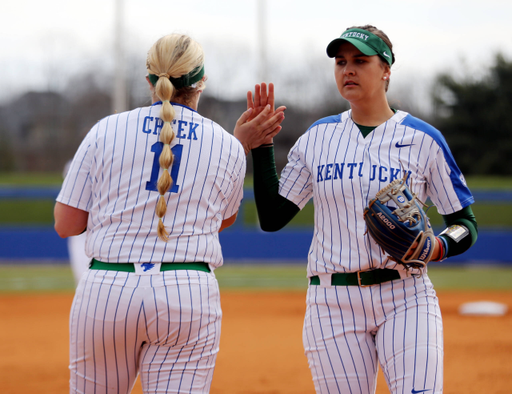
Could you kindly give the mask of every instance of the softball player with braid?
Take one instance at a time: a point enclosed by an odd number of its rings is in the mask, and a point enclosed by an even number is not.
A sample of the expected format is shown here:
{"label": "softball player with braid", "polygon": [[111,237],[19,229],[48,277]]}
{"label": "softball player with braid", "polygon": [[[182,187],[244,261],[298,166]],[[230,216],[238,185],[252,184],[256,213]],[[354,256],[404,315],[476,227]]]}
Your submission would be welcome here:
{"label": "softball player with braid", "polygon": [[[183,35],[172,34],[157,41],[148,52],[147,63],[148,79],[153,105],[106,117],[92,128],[77,151],[55,205],[55,229],[62,238],[78,234],[86,228],[86,252],[92,259],[88,272],[82,276],[77,288],[70,316],[70,391],[80,393],[129,393],[139,373],[144,393],[207,393],[210,387],[219,345],[221,314],[219,290],[214,272],[223,262],[218,232],[234,222],[242,198],[246,159],[241,144],[217,124],[197,113],[198,101],[205,84],[203,51],[198,43]],[[237,123],[236,128],[275,134],[284,116],[274,115],[267,109],[249,122],[252,111],[244,112]]]}
{"label": "softball player with braid", "polygon": [[[426,269],[407,269],[389,258],[367,233],[363,215],[364,209],[377,192],[394,180],[408,175],[408,184],[422,202],[430,198],[444,218],[448,229],[437,236],[432,260],[439,260],[465,252],[477,239],[477,225],[470,206],[474,200],[441,133],[426,123],[405,112],[390,108],[386,94],[395,57],[389,38],[381,31],[369,25],[348,29],[327,47],[328,56],[335,59],[334,74],[339,93],[350,103],[351,110],[316,121],[298,140],[289,152],[288,161],[279,180],[276,172],[271,137],[261,143],[252,140],[260,136],[235,132],[247,152],[252,149],[254,165],[254,188],[261,228],[267,231],[280,230],[313,197],[315,212],[315,229],[308,257],[307,274],[309,278],[303,334],[303,341],[316,391],[320,393],[374,393],[379,362],[391,394],[443,393],[443,330],[439,303]],[[265,85],[257,85],[254,98],[248,93],[248,106],[258,109],[274,98],[272,85],[268,93]]]}

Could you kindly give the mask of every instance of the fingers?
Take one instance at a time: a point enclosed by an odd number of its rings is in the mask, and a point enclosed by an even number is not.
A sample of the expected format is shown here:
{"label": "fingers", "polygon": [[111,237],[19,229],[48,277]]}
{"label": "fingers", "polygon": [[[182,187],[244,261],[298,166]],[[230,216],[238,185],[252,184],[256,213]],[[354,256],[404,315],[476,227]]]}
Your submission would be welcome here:
{"label": "fingers", "polygon": [[258,84],[256,84],[255,87],[255,92],[254,103],[255,107],[263,106],[266,104],[261,102],[261,86]]}
{"label": "fingers", "polygon": [[271,139],[277,135],[282,129],[282,126],[278,125],[280,126],[277,126],[273,129],[267,134],[267,139]]}
{"label": "fingers", "polygon": [[[265,82],[261,83],[261,91],[260,93],[261,105],[265,105],[270,104],[268,101],[267,86]],[[272,106],[271,107],[272,109]]]}
{"label": "fingers", "polygon": [[247,109],[252,108],[254,108],[254,104],[253,100],[252,91],[248,91],[247,94]]}
{"label": "fingers", "polygon": [[274,110],[274,103],[275,105],[274,98],[275,98],[274,93],[274,85],[273,83],[269,83],[268,90],[268,103],[271,107],[272,110]]}
{"label": "fingers", "polygon": [[270,105],[266,105],[262,111],[253,119],[254,122],[258,124],[262,124],[268,116],[271,110]]}
{"label": "fingers", "polygon": [[[268,84],[263,82],[260,84],[256,84],[254,91],[254,98],[252,92],[248,92],[247,95],[248,107],[258,108],[262,108],[268,104],[271,106],[271,110],[274,111],[275,105],[275,90],[273,82]],[[248,104],[251,102],[251,105]]]}
{"label": "fingers", "polygon": [[283,112],[279,113],[275,113],[271,118],[267,120],[263,126],[267,126],[267,129],[272,129],[272,130],[278,127],[280,127],[280,125],[283,121],[285,118],[285,116]]}
{"label": "fingers", "polygon": [[278,107],[275,111],[276,113],[279,112],[283,112],[283,114],[286,109],[286,106],[282,106]]}
{"label": "fingers", "polygon": [[241,125],[247,121],[250,117],[253,111],[253,108],[248,108],[239,118],[236,123],[236,125]]}
{"label": "fingers", "polygon": [[272,142],[272,138],[282,129],[280,125],[284,119],[284,111],[282,110],[274,112],[271,111],[271,107],[268,103],[257,116],[253,116],[259,109],[250,108],[242,114],[236,123],[233,134],[240,142],[244,148],[246,154],[252,149],[256,148],[264,144]]}
{"label": "fingers", "polygon": [[270,105],[267,105],[263,111],[254,120],[254,121],[262,131],[265,135],[274,130],[281,124],[285,117],[283,112],[275,112],[272,116],[268,117],[270,113]]}

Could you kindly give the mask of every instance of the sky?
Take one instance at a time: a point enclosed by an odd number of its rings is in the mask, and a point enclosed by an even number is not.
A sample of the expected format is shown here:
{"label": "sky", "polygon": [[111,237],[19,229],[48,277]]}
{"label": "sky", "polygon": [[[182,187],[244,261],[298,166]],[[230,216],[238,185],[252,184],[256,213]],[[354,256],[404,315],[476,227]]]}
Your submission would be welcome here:
{"label": "sky", "polygon": [[285,86],[292,76],[298,76],[305,82],[300,94],[305,100],[313,101],[324,93],[314,85],[321,81],[331,81],[335,90],[332,73],[333,61],[324,54],[327,44],[349,26],[371,24],[385,32],[391,39],[397,59],[392,69],[390,92],[416,95],[416,100],[426,101],[426,93],[435,75],[446,71],[456,75],[482,75],[492,63],[496,53],[501,52],[507,60],[512,60],[512,2],[508,0],[431,0],[427,1],[405,0],[362,0],[356,1],[326,0],[162,0],[90,0],[83,2],[64,0],[19,0],[2,3],[0,16],[0,102],[5,102],[28,90],[65,89],[68,78],[85,70],[112,70],[114,64],[115,8],[122,2],[123,32],[122,40],[126,57],[135,60],[142,80],[145,74],[144,64],[147,51],[158,38],[172,32],[188,34],[202,45],[205,50],[209,89],[213,95],[231,99],[244,98],[247,90],[252,88],[261,76],[261,36],[258,29],[258,6],[263,2],[265,11],[264,40],[266,44],[268,80],[275,83],[277,95],[281,91],[293,96],[293,89]]}

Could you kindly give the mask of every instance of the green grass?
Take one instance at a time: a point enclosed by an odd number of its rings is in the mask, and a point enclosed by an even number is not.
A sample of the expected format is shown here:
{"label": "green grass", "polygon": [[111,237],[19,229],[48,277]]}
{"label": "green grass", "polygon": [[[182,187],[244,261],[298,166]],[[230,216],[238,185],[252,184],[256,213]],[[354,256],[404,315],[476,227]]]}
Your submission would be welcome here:
{"label": "green grass", "polygon": [[[226,265],[215,271],[221,290],[262,290],[305,291],[307,288],[306,265],[298,264],[275,265],[261,264],[248,264],[236,265],[227,261]],[[66,265],[6,265],[0,265],[0,294],[13,294],[41,292],[73,292],[75,287],[74,281],[70,267]],[[437,290],[512,290],[512,267],[486,266],[451,266],[446,267],[429,267],[429,276]]]}
{"label": "green grass", "polygon": [[485,176],[481,176],[479,177],[466,177],[466,181],[469,188],[472,189],[499,190],[512,190],[512,177]]}
{"label": "green grass", "polygon": [[[473,205],[472,208],[480,228],[485,227],[512,227],[512,204],[491,204],[479,203]],[[314,221],[314,211],[313,204],[308,203],[297,215],[290,223],[288,227],[312,226]],[[246,202],[244,205],[244,219],[246,224],[255,224],[257,216],[255,202]],[[427,212],[433,226],[442,226],[444,223],[442,216],[438,213],[436,208],[433,207]]]}
{"label": "green grass", "polygon": [[[9,224],[42,224],[49,225],[53,224],[53,200],[6,200],[0,199],[0,225]],[[501,203],[497,204],[480,203],[472,205],[479,227],[512,227],[512,204]],[[28,173],[0,173],[0,185],[17,186],[31,185],[42,186],[59,186],[62,182],[62,174]],[[467,177],[469,188],[491,190],[512,190],[512,177]],[[314,217],[313,204],[309,203],[288,225],[291,227],[312,226]],[[244,224],[252,225],[257,223],[256,208],[254,202],[248,201],[244,203]],[[442,226],[444,222],[434,207],[428,211],[433,226]],[[252,178],[246,177],[246,187],[252,187]]]}
{"label": "green grass", "polygon": [[512,290],[512,266],[495,266],[473,265],[468,265],[464,266],[429,267],[428,274],[436,289],[451,290]]}
{"label": "green grass", "polygon": [[[479,228],[486,227],[512,227],[512,204],[492,204],[478,203],[471,206],[472,210],[475,215]],[[436,208],[433,207],[427,212],[433,226],[445,225],[442,216],[438,213]]]}
{"label": "green grass", "polygon": [[227,262],[226,265],[215,271],[221,289],[246,289],[293,290],[307,290],[306,265],[297,265],[293,264],[285,265],[273,265],[269,264],[261,265],[256,264],[234,265]]}
{"label": "green grass", "polygon": [[52,200],[0,200],[0,224],[53,224],[54,220],[53,215],[53,211],[55,202]]}
{"label": "green grass", "polygon": [[63,178],[62,173],[23,173],[11,172],[7,173],[3,172],[0,172],[0,185],[15,186],[57,186],[62,184]]}
{"label": "green grass", "polygon": [[[62,173],[35,173],[13,172],[0,172],[0,185],[42,185],[51,186],[60,185],[62,182]],[[469,176],[466,179],[467,183],[470,188],[480,189],[501,190],[512,190],[512,177],[486,176],[477,176],[473,177]],[[252,187],[252,181],[251,174],[247,175],[245,182],[246,187]]]}
{"label": "green grass", "polygon": [[66,265],[45,265],[41,264],[35,265],[24,265],[0,265],[0,293],[48,292],[74,291],[75,287],[74,280],[70,266]]}
{"label": "green grass", "polygon": [[[28,224],[49,225],[53,224],[53,209],[55,204],[53,200],[0,200],[0,225],[17,224],[25,225]],[[481,203],[472,206],[473,211],[477,219],[479,227],[512,227],[512,204],[485,204]],[[312,204],[307,204],[305,208],[297,214],[297,215],[287,227],[295,227],[312,226],[314,218],[314,210]],[[257,221],[256,207],[253,201],[244,203],[244,223],[247,225],[255,225]],[[437,212],[436,208],[434,207],[427,211],[433,226],[439,226],[443,225],[442,217]]]}

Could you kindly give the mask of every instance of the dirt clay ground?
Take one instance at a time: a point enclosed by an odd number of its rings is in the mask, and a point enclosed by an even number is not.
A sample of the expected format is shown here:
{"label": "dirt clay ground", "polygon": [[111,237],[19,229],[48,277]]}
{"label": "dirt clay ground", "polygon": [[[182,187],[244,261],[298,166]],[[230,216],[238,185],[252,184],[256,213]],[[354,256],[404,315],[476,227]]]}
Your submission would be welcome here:
{"label": "dirt clay ground", "polygon": [[[298,394],[315,393],[302,347],[302,321],[304,313],[305,294],[301,291],[289,292],[248,292],[222,291],[223,321],[221,346],[211,391],[212,394],[257,393],[280,394],[288,393]],[[483,292],[439,291],[445,330],[445,394],[512,394],[512,292]],[[17,295],[0,294],[0,393],[7,394],[48,393],[68,393],[68,315],[72,299],[71,293],[57,294]],[[508,313],[503,316],[461,316],[458,312],[459,305],[473,301],[495,301],[508,305]],[[389,393],[380,375],[377,394]],[[133,393],[142,393],[138,382]]]}

